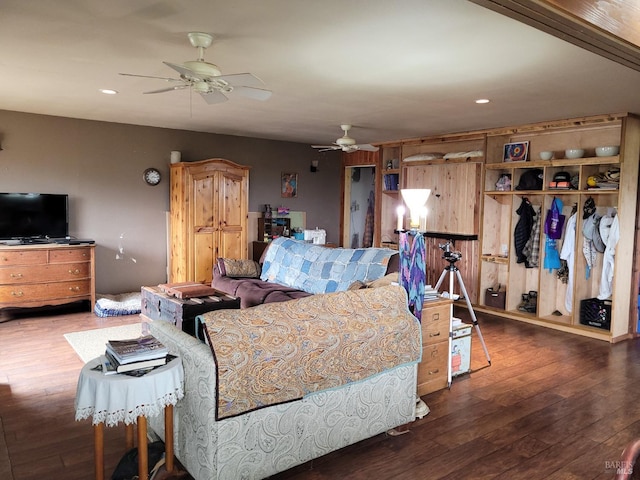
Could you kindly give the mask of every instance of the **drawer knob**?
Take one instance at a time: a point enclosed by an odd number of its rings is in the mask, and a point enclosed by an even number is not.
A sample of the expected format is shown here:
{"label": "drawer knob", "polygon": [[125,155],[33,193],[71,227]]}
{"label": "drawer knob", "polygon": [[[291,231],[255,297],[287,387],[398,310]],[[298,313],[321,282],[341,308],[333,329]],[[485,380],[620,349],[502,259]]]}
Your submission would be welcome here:
{"label": "drawer knob", "polygon": [[437,373],[439,373],[439,369],[434,369],[436,370],[431,370],[429,371],[429,375],[439,374]]}
{"label": "drawer knob", "polygon": [[11,292],[12,296],[17,297],[21,297],[25,294],[21,291],[13,291]]}
{"label": "drawer knob", "polygon": [[20,273],[11,273],[10,276],[12,278],[22,278],[23,275]]}
{"label": "drawer knob", "polygon": [[428,336],[433,337],[437,337],[441,335],[441,332],[438,332],[434,333],[430,333],[430,335]]}
{"label": "drawer knob", "polygon": [[68,272],[73,275],[78,275],[80,273],[78,268],[74,270],[70,269],[69,270]]}
{"label": "drawer knob", "polygon": [[76,292],[80,290],[80,287],[76,286],[72,286],[74,287],[69,287],[70,292],[71,291],[75,291]]}

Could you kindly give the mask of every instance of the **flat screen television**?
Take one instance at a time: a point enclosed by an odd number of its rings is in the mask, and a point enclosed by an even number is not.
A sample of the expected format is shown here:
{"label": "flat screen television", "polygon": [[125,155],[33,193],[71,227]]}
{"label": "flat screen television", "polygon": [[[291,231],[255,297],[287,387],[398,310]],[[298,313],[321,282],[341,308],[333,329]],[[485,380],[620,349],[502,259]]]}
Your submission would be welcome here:
{"label": "flat screen television", "polygon": [[63,238],[68,236],[68,194],[16,193],[0,193],[0,240],[18,239],[26,243],[36,240],[45,240],[49,238]]}

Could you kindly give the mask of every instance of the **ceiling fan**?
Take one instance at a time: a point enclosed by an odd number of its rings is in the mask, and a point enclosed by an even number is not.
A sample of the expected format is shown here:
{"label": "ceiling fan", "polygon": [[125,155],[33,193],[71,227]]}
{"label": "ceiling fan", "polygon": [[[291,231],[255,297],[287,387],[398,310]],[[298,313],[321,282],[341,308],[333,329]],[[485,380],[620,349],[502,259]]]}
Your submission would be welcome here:
{"label": "ceiling fan", "polygon": [[379,150],[379,148],[370,144],[357,144],[355,139],[348,136],[348,132],[352,126],[344,123],[341,128],[344,132],[343,136],[337,139],[333,145],[312,145],[312,148],[318,148],[320,152],[334,150],[342,150],[343,152],[350,153],[360,150],[365,151],[370,151],[374,152]]}
{"label": "ceiling fan", "polygon": [[145,92],[143,94],[153,94],[185,89],[189,88],[200,94],[208,104],[215,104],[224,102],[228,100],[228,94],[236,94],[257,100],[266,100],[270,98],[272,92],[264,88],[264,82],[250,73],[246,73],[223,75],[217,66],[204,60],[204,51],[212,44],[213,36],[209,34],[200,32],[192,32],[187,34],[191,45],[199,50],[197,60],[184,62],[183,64],[176,64],[168,62],[162,62],[179,73],[179,78],[160,77],[123,73],[119,75],[147,78],[161,79],[175,84],[169,87]]}

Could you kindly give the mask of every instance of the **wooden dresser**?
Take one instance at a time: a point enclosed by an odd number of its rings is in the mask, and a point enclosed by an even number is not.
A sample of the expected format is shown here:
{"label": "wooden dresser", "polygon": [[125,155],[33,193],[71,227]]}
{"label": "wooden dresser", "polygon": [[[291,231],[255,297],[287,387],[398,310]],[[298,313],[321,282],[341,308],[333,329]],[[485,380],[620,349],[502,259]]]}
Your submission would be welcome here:
{"label": "wooden dresser", "polygon": [[68,245],[44,244],[38,245],[0,246],[0,308],[15,307],[19,308],[58,305],[89,299],[92,311],[95,304],[95,270],[94,245]]}
{"label": "wooden dresser", "polygon": [[425,302],[422,313],[422,360],[418,367],[417,392],[420,397],[447,387],[448,380],[447,365],[448,361],[449,335],[451,308],[452,301],[447,298]]}

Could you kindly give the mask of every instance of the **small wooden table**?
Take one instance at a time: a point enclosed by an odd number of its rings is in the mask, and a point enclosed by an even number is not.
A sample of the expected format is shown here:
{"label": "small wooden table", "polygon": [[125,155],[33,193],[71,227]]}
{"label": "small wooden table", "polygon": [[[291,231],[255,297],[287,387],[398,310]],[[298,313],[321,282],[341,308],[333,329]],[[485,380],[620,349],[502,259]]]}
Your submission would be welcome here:
{"label": "small wooden table", "polygon": [[155,416],[164,410],[165,424],[165,449],[166,467],[168,471],[173,471],[173,406],[183,397],[184,373],[180,358],[174,358],[165,365],[157,368],[140,377],[121,374],[106,375],[95,368],[102,363],[99,357],[90,361],[82,368],[78,382],[75,402],[76,420],[82,420],[91,417],[94,428],[95,480],[104,480],[104,425],[112,427],[123,421],[126,428],[126,449],[133,448],[133,423],[137,424],[138,464],[139,480],[148,480],[147,421],[147,417]]}

